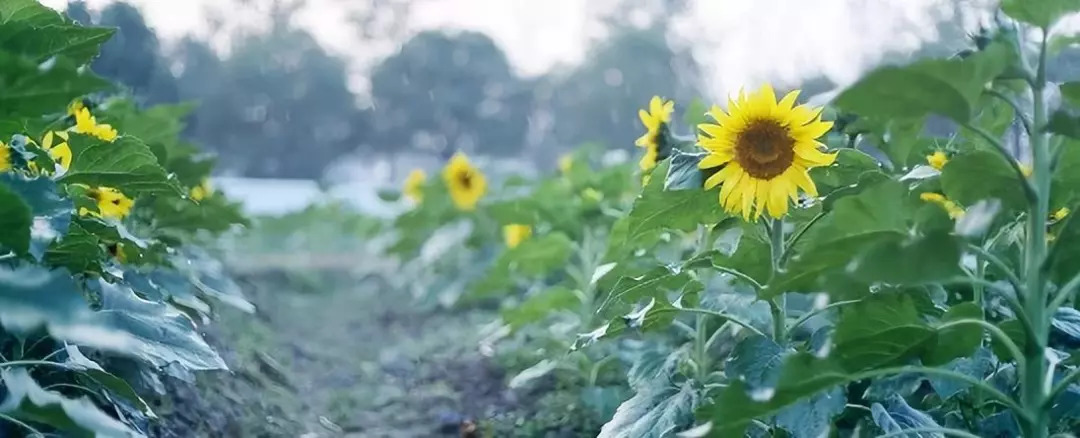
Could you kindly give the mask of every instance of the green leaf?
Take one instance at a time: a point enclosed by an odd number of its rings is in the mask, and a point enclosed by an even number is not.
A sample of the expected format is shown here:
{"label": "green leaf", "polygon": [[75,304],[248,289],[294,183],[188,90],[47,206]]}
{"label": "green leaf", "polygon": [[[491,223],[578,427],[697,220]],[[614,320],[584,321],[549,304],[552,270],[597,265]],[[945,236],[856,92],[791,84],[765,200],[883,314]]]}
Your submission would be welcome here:
{"label": "green leaf", "polygon": [[5,248],[18,254],[25,254],[29,251],[31,237],[32,215],[30,206],[9,186],[0,182],[0,248]]}
{"label": "green leaf", "polygon": [[1004,45],[994,44],[966,59],[926,60],[902,67],[894,66],[881,67],[871,72],[839,95],[834,102],[840,108],[860,115],[890,119],[907,119],[921,117],[932,113],[944,116],[958,122],[966,122],[972,117],[985,84],[1001,74],[1008,65],[1010,53]]}
{"label": "green leaf", "polygon": [[150,407],[126,381],[105,370],[97,363],[87,357],[74,345],[65,345],[65,351],[67,358],[63,363],[66,369],[78,372],[90,380],[130,403],[143,414],[151,418],[157,418]]}
{"label": "green leaf", "polygon": [[[945,280],[962,274],[959,265],[962,253],[962,241],[948,232],[936,232],[920,236],[913,236],[884,239],[866,249],[862,256],[854,259],[848,267],[849,273],[855,278],[869,283],[880,282],[893,284],[916,285]],[[904,264],[897,264],[895,260],[906,260]]]}
{"label": "green leaf", "polygon": [[[693,190],[689,189],[668,191],[663,189],[664,181],[657,177],[652,179],[643,190],[641,195],[635,202],[628,216],[626,243],[632,243],[658,230],[676,230],[689,231],[694,229],[700,224],[712,225],[718,223],[727,216],[720,205],[717,191]],[[667,174],[671,160],[666,160],[654,170],[653,174],[658,176]]]}
{"label": "green leaf", "polygon": [[[961,373],[980,380],[986,379],[989,375],[995,371],[996,360],[990,350],[985,348],[979,348],[972,357],[964,357],[955,359],[943,368]],[[931,385],[941,399],[946,400],[970,388],[972,384],[952,379],[934,376],[928,378]]]}
{"label": "green leaf", "polygon": [[1017,20],[1042,28],[1048,28],[1062,16],[1073,12],[1080,11],[1080,0],[1002,0],[1000,7],[1005,14]]}
{"label": "green leaf", "polygon": [[674,151],[669,160],[670,161],[669,168],[664,181],[664,190],[668,191],[685,190],[702,190],[706,177],[703,171],[697,167],[699,163],[707,154],[703,153],[688,153],[680,151]]}
{"label": "green leaf", "polygon": [[833,165],[810,169],[810,175],[822,196],[827,195],[837,189],[855,184],[864,173],[872,171],[880,171],[881,167],[879,162],[873,157],[855,149],[845,148],[837,151],[837,156]]}
{"label": "green leaf", "polygon": [[620,308],[625,308],[645,298],[654,298],[660,301],[667,301],[667,293],[673,291],[679,291],[685,288],[693,279],[688,272],[678,271],[661,265],[639,276],[620,278],[608,294],[597,312],[602,312],[611,307],[621,304]]}
{"label": "green leaf", "polygon": [[776,424],[784,429],[794,438],[816,438],[828,436],[833,424],[833,418],[837,417],[844,411],[847,401],[843,390],[838,388],[812,396],[782,410],[776,416]]}
{"label": "green leaf", "polygon": [[[59,193],[57,184],[48,177],[41,177],[34,179],[29,179],[15,173],[0,174],[0,182],[4,183],[24,199],[29,206],[33,217],[33,224],[29,251],[37,260],[41,260],[48,246],[58,237],[67,233],[71,222],[71,218],[74,208],[72,201]],[[0,213],[0,218],[11,218],[12,216]],[[0,226],[0,230],[12,230],[7,226]],[[1,201],[0,205],[9,205]]]}
{"label": "green leaf", "polygon": [[688,381],[679,386],[669,386],[652,387],[640,390],[631,398],[620,405],[615,414],[601,429],[598,438],[661,438],[671,436],[682,428],[688,426],[693,419],[693,412],[698,400],[697,392]]}
{"label": "green leaf", "polygon": [[940,179],[943,191],[947,198],[964,206],[970,206],[983,199],[1000,199],[1004,207],[1015,210],[1026,206],[1026,200],[1021,183],[1012,167],[999,153],[987,151],[973,151],[955,156],[945,165]]}
{"label": "green leaf", "polygon": [[47,264],[56,267],[63,267],[74,273],[102,273],[101,262],[106,259],[106,254],[98,237],[88,231],[77,222],[73,222],[70,226],[67,234],[53,244],[46,250],[43,261]]}
{"label": "green leaf", "polygon": [[42,25],[63,23],[65,21],[58,12],[43,5],[36,0],[6,0],[0,4],[0,25],[8,25],[15,23],[23,22],[41,26]]}
{"label": "green leaf", "polygon": [[[923,357],[923,363],[929,366],[936,366],[945,364],[957,358],[973,356],[982,343],[983,337],[983,329],[979,326],[972,324],[966,324],[943,329],[937,331],[935,340]],[[942,318],[942,324],[965,319],[982,319],[982,310],[976,303],[967,302],[950,307]]]}
{"label": "green leaf", "polygon": [[1069,104],[1076,107],[1080,107],[1080,81],[1073,81],[1060,84],[1059,89],[1062,98]]}
{"label": "green leaf", "polygon": [[88,71],[79,71],[79,65],[65,57],[52,58],[41,65],[4,51],[0,50],[0,89],[5,91],[0,95],[0,119],[33,118],[62,111],[74,98],[110,88],[110,83]]}
{"label": "green leaf", "polygon": [[[1005,333],[1022,352],[1027,345],[1027,335],[1022,322],[1016,319],[1002,321],[996,325]],[[994,354],[1003,360],[1016,360],[1013,356],[1011,350],[1007,349],[996,336],[991,339],[991,347]]]}
{"label": "green leaf", "polygon": [[17,419],[30,423],[46,425],[76,437],[136,437],[141,435],[102,411],[89,398],[72,399],[66,398],[60,394],[45,390],[37,384],[24,368],[7,368],[0,372],[0,378],[7,390],[7,395],[0,407],[0,412]]}
{"label": "green leaf", "polygon": [[751,391],[758,390],[770,390],[776,386],[780,379],[779,374],[784,358],[794,351],[784,348],[768,337],[755,335],[743,339],[736,345],[729,358],[725,370],[728,376],[743,381]]}
{"label": "green leaf", "polygon": [[[929,415],[913,408],[902,398],[894,395],[887,400],[884,405],[877,403],[871,404],[871,415],[876,425],[886,433],[894,433],[910,429],[925,428],[937,428],[941,427]],[[937,438],[943,435],[937,433],[923,432],[907,435],[916,438]]]}
{"label": "green leaf", "polygon": [[841,318],[837,324],[834,336],[835,350],[833,354],[848,370],[857,371],[892,365],[903,364],[906,359],[919,355],[927,342],[933,338],[934,332],[921,321],[913,300],[905,294],[878,294],[841,309]]}
{"label": "green leaf", "polygon": [[552,313],[562,310],[571,309],[581,304],[573,290],[561,286],[556,286],[529,296],[524,302],[503,310],[501,314],[503,320],[514,329],[518,329],[522,327],[542,320]]}
{"label": "green leaf", "polygon": [[85,64],[98,55],[101,47],[114,33],[114,29],[98,27],[88,27],[72,24],[52,24],[41,26],[25,22],[15,22],[0,27],[0,50],[21,56],[33,62],[43,62],[54,56],[66,56],[77,65]]}
{"label": "green leaf", "polygon": [[753,224],[744,223],[739,229],[734,252],[728,253],[717,251],[712,258],[713,266],[729,268],[747,275],[752,278],[760,284],[767,283],[771,274],[771,245],[762,228]]}
{"label": "green leaf", "polygon": [[84,184],[92,187],[101,186],[116,188],[130,197],[140,193],[170,193],[178,195],[183,193],[174,181],[169,180],[164,169],[159,165],[156,157],[142,141],[134,137],[122,136],[111,142],[106,142],[94,137],[72,133],[68,142],[72,150],[72,161],[71,166],[58,181],[68,184]]}

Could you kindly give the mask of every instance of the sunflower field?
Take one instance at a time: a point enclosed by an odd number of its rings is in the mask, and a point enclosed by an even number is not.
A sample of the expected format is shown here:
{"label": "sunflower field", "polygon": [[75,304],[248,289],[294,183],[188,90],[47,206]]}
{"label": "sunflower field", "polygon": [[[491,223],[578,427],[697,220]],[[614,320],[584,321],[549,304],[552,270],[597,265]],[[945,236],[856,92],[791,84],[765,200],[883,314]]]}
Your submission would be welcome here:
{"label": "sunflower field", "polygon": [[0,5],[0,389],[0,436],[80,436],[115,437],[143,436],[156,417],[151,401],[164,392],[163,376],[191,380],[197,371],[225,369],[225,363],[203,338],[199,329],[221,305],[253,310],[212,253],[217,236],[246,221],[236,206],[206,183],[215,161],[179,138],[188,105],[143,107],[124,95],[118,87],[89,72],[86,66],[115,29],[83,27],[33,0],[1,0]]}
{"label": "sunflower field", "polygon": [[401,193],[413,206],[386,227],[397,236],[385,251],[406,262],[396,276],[419,297],[466,306],[497,306],[501,317],[484,328],[483,352],[513,359],[512,389],[553,374],[580,389],[580,402],[604,417],[599,437],[861,437],[1068,437],[1080,430],[1080,313],[1075,296],[1080,285],[1080,223],[1072,213],[1080,200],[1080,82],[1048,80],[1046,62],[1078,39],[1052,32],[1057,19],[1080,8],[1071,0],[1004,0],[995,27],[973,36],[969,49],[950,57],[877,68],[840,92],[823,108],[802,102],[798,90],[779,93],[768,85],[746,90],[710,108],[654,97],[639,113],[644,133],[637,142],[640,160],[613,160],[601,150],[584,148],[559,160],[558,173],[537,179],[510,178],[495,185],[465,154],[454,155],[440,175],[410,174]]}

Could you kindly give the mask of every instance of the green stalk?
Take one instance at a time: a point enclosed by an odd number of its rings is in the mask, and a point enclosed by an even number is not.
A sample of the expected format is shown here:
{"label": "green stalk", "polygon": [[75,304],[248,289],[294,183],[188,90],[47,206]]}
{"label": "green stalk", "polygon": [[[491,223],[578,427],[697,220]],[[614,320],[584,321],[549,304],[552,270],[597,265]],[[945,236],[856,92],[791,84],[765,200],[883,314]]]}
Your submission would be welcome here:
{"label": "green stalk", "polygon": [[[785,256],[784,253],[785,245],[784,240],[783,219],[774,219],[771,223],[769,230],[770,240],[770,251],[772,266],[772,276],[776,276],[780,269],[781,258]],[[783,341],[786,337],[786,299],[782,294],[769,301],[772,314],[774,327],[773,332],[775,341],[779,344],[783,345]]]}
{"label": "green stalk", "polygon": [[1043,30],[1035,76],[1031,84],[1033,96],[1033,123],[1036,131],[1031,138],[1035,197],[1029,209],[1024,269],[1027,293],[1024,300],[1025,311],[1034,329],[1033,338],[1035,342],[1028,342],[1025,348],[1026,367],[1021,378],[1021,404],[1026,411],[1029,421],[1023,426],[1025,438],[1044,438],[1048,437],[1049,421],[1048,410],[1043,409],[1049,391],[1046,387],[1048,365],[1044,352],[1048,343],[1048,315],[1052,315],[1053,309],[1047,312],[1047,290],[1041,269],[1046,256],[1046,219],[1049,214],[1050,180],[1050,160],[1047,134],[1041,131],[1047,122],[1046,109],[1043,95],[1046,81],[1046,42],[1049,32]]}

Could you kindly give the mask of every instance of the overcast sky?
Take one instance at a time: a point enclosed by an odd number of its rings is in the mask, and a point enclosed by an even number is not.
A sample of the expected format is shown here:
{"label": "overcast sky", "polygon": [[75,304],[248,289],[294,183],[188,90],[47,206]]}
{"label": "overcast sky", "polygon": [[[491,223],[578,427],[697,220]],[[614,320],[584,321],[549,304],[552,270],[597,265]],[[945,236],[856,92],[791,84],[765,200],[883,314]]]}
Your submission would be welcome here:
{"label": "overcast sky", "polygon": [[[694,54],[710,80],[708,93],[718,97],[744,86],[751,87],[764,81],[792,82],[821,73],[841,84],[854,80],[858,74],[876,62],[882,49],[913,50],[923,40],[936,38],[931,12],[951,2],[984,3],[988,0],[692,0],[691,13],[677,22],[677,34],[695,35]],[[502,46],[517,69],[527,75],[541,74],[558,65],[578,63],[584,58],[590,38],[595,39],[602,28],[596,20],[608,2],[601,0],[428,0],[414,11],[409,26],[413,30],[436,28],[472,29],[488,33]],[[305,10],[297,17],[327,48],[362,65],[365,57],[372,57],[371,50],[361,51],[355,43],[355,31],[345,20],[341,5],[349,0],[309,0]],[[216,0],[129,0],[143,10],[149,22],[167,42],[189,33],[204,35],[208,30],[206,10],[214,8]],[[232,24],[244,22],[244,13],[230,12]],[[62,7],[67,0],[42,0],[47,6]],[[97,10],[112,0],[87,0]]]}

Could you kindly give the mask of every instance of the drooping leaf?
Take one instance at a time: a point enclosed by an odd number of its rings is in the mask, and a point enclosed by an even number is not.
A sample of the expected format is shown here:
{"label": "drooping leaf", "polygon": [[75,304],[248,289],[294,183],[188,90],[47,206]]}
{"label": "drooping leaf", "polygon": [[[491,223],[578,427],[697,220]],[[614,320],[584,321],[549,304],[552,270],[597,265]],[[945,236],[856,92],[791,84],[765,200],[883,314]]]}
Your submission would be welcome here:
{"label": "drooping leaf", "polygon": [[88,379],[129,402],[145,415],[151,418],[157,417],[150,407],[126,381],[107,371],[100,365],[84,355],[76,345],[65,345],[66,359],[63,363],[66,368],[80,373]]}
{"label": "drooping leaf", "polygon": [[[944,366],[945,369],[961,373],[980,380],[987,378],[994,369],[996,360],[989,349],[981,348],[971,357],[965,357],[956,359]],[[935,391],[942,400],[946,400],[971,387],[971,384],[954,379],[932,376],[927,379]]]}
{"label": "drooping leaf", "polygon": [[33,219],[30,207],[8,184],[0,183],[0,248],[4,248],[17,254],[26,254],[30,247],[32,223]]}
{"label": "drooping leaf", "polygon": [[843,390],[838,388],[814,395],[782,410],[776,416],[777,425],[784,429],[794,438],[815,438],[827,436],[832,427],[833,419],[844,411],[847,401]]}
{"label": "drooping leaf", "polygon": [[1010,53],[1003,44],[993,44],[986,49],[964,59],[934,60],[921,61],[905,66],[887,66],[876,69],[837,96],[834,102],[840,108],[864,116],[904,119],[916,118],[930,114],[938,114],[959,122],[965,122],[972,117],[985,84],[1002,73],[1008,64]]}
{"label": "drooping leaf", "polygon": [[[62,196],[56,183],[48,177],[42,177],[31,179],[13,173],[0,174],[0,182],[5,183],[15,192],[20,195],[30,208],[33,219],[33,224],[31,228],[29,253],[39,260],[43,257],[46,249],[53,240],[67,233],[74,208],[72,201]],[[0,214],[0,221],[6,220],[13,220],[12,216]],[[4,226],[0,226],[0,233],[6,231],[11,232],[11,228]],[[1,201],[0,205],[7,205]]]}
{"label": "drooping leaf", "polygon": [[136,437],[141,435],[102,411],[88,398],[70,399],[57,393],[45,390],[37,384],[24,368],[5,368],[0,373],[0,378],[6,388],[6,396],[0,406],[0,412],[25,422],[53,427],[76,437]]}
{"label": "drooping leaf", "polygon": [[[934,419],[927,414],[913,408],[902,398],[898,396],[893,396],[883,404],[875,403],[871,407],[873,421],[886,433],[893,433],[911,429],[941,427]],[[944,438],[944,434],[927,432],[913,432],[909,436],[920,438]]]}
{"label": "drooping leaf", "polygon": [[1002,0],[1001,8],[1004,13],[1017,20],[1040,27],[1048,28],[1062,16],[1072,12],[1080,11],[1080,1],[1076,0]]}
{"label": "drooping leaf", "polygon": [[698,401],[697,393],[688,381],[680,386],[661,386],[639,390],[634,396],[620,405],[615,414],[602,428],[597,438],[660,438],[670,436],[684,427],[688,427],[693,419],[694,408]]}
{"label": "drooping leaf", "polygon": [[695,190],[699,191],[703,189],[705,178],[704,172],[698,168],[698,164],[706,154],[702,153],[688,153],[679,151],[675,151],[669,159],[670,164],[664,182],[664,190],[668,191],[687,190]]}
{"label": "drooping leaf", "polygon": [[1070,307],[1062,307],[1056,310],[1051,321],[1052,326],[1055,332],[1067,337],[1072,343],[1076,343],[1080,342],[1080,311]]}
{"label": "drooping leaf", "polygon": [[745,382],[752,391],[765,390],[772,390],[777,384],[780,378],[779,373],[783,360],[791,351],[784,348],[771,339],[764,336],[750,336],[740,341],[732,352],[725,370],[729,376]]}

